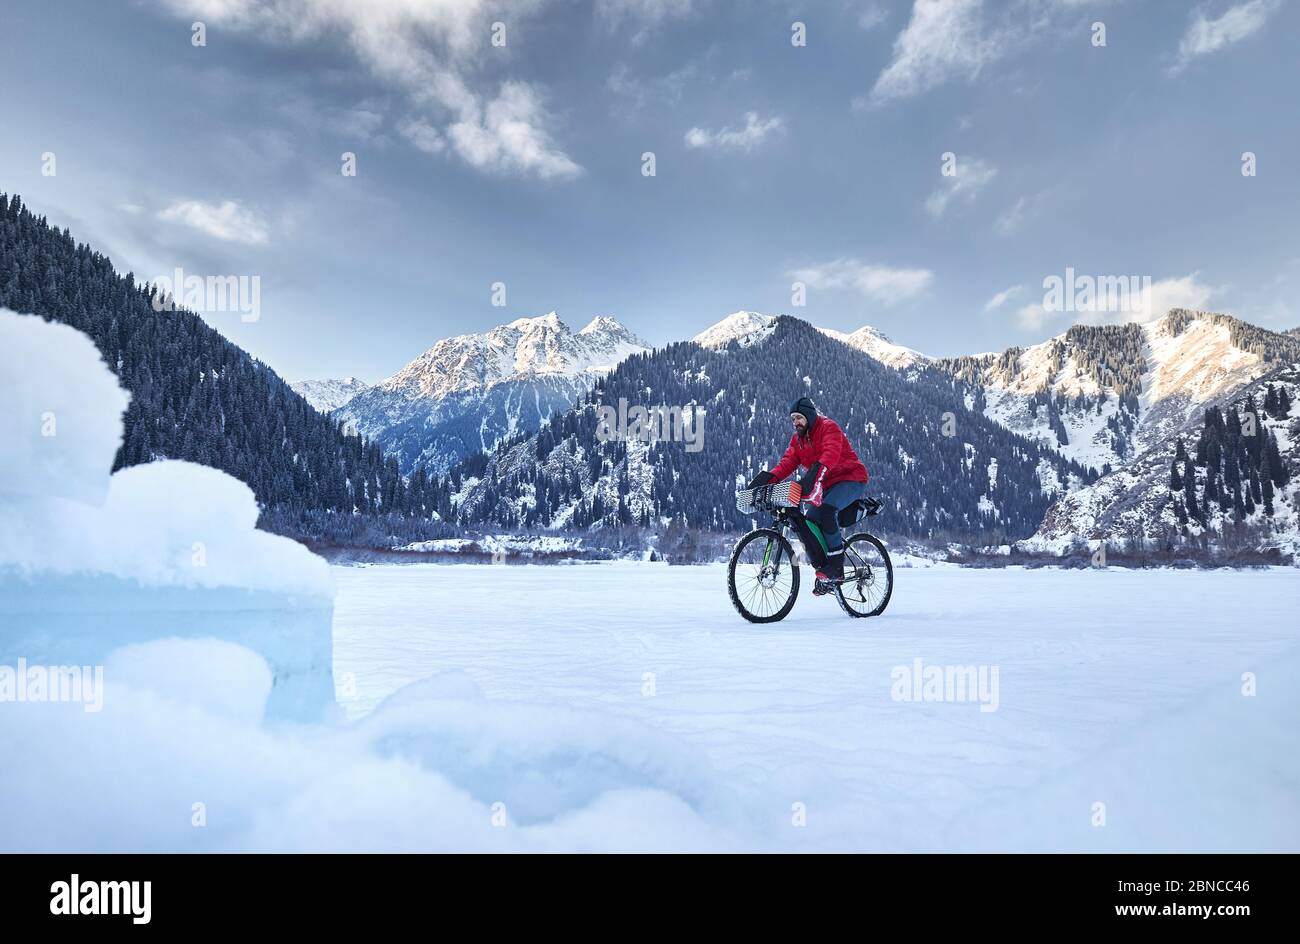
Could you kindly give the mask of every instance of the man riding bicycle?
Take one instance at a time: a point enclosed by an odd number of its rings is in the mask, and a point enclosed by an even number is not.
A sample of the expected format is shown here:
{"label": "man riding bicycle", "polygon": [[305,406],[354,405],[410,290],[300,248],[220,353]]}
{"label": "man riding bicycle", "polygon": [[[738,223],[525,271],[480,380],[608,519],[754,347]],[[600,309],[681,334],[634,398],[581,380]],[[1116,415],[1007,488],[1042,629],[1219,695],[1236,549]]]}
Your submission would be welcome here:
{"label": "man riding bicycle", "polygon": [[838,510],[865,496],[868,474],[840,427],[828,417],[818,415],[815,405],[808,397],[800,397],[790,405],[790,415],[794,430],[789,447],[774,469],[760,472],[747,486],[753,488],[782,480],[801,466],[807,469],[801,480],[792,486],[791,499],[812,506],[804,514],[794,516],[801,540],[816,571],[815,596],[831,592],[835,583],[843,579],[843,541],[838,522]]}

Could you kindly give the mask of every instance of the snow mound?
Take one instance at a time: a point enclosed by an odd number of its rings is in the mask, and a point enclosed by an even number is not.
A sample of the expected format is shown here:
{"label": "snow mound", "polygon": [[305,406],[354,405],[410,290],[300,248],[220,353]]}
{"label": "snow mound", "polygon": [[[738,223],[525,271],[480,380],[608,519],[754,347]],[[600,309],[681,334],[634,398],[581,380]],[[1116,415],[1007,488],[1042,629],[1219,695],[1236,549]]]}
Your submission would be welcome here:
{"label": "snow mound", "polygon": [[257,724],[262,720],[272,687],[272,676],[266,661],[247,648],[223,640],[170,638],[122,647],[109,654],[104,674],[116,684],[127,686],[141,692],[152,692],[167,700],[195,705],[214,714],[250,724]]}
{"label": "snow mound", "polygon": [[[739,798],[690,747],[641,724],[527,704],[486,702],[466,677],[436,678],[397,692],[362,725],[264,727],[253,717],[269,671],[256,654],[215,640],[170,641],[115,652],[109,657],[103,711],[87,716],[77,704],[11,705],[0,718],[0,750],[24,760],[0,780],[0,850],[155,851],[515,851],[740,849]],[[218,665],[237,693],[227,696],[208,684],[188,685],[194,665]]]}
{"label": "snow mound", "polygon": [[33,568],[59,573],[93,572],[111,574],[150,586],[225,587],[331,597],[332,583],[327,563],[293,540],[256,530],[258,507],[252,491],[245,484],[218,470],[187,462],[168,460],[121,470],[112,476],[106,503],[99,509],[56,502],[42,515],[23,518],[33,527],[28,555],[22,563],[28,571]]}
{"label": "snow mound", "polygon": [[380,756],[401,757],[440,772],[461,789],[488,806],[503,802],[517,823],[529,825],[548,821],[594,802],[602,794],[622,789],[662,791],[711,817],[722,814],[722,790],[705,755],[639,722],[558,707],[454,697],[451,689],[439,687],[410,697],[400,690],[357,726],[356,738]]}
{"label": "snow mound", "polygon": [[5,365],[0,374],[0,464],[6,471],[0,482],[0,495],[57,496],[92,503],[101,502],[106,494],[109,476],[120,442],[121,417],[129,401],[92,342],[76,329],[0,308],[0,345]]}
{"label": "snow mound", "polygon": [[0,579],[0,664],[103,666],[110,651],[125,646],[144,646],[117,666],[129,678],[143,681],[162,654],[174,663],[196,639],[210,637],[255,650],[265,676],[255,681],[227,655],[188,662],[174,677],[156,679],[146,690],[193,690],[221,715],[313,719],[333,709],[332,638],[333,581],[327,563],[293,541],[256,530],[259,509],[251,489],[218,470],[185,462],[159,461],[109,474],[122,437],[122,410],[128,398],[89,340],[68,327],[0,311],[0,347],[6,359],[0,394],[17,407],[6,414],[6,433],[0,439]]}
{"label": "snow mound", "polygon": [[0,579],[7,570],[31,581],[43,574],[105,574],[149,586],[226,587],[333,598],[332,582],[327,563],[294,541],[255,530],[259,512],[253,491],[233,477],[202,465],[166,460],[109,473],[123,435],[122,413],[129,399],[88,338],[69,327],[0,310],[0,348],[6,352],[7,368],[0,376],[0,398],[16,407],[0,419],[0,465],[8,471],[0,484]]}

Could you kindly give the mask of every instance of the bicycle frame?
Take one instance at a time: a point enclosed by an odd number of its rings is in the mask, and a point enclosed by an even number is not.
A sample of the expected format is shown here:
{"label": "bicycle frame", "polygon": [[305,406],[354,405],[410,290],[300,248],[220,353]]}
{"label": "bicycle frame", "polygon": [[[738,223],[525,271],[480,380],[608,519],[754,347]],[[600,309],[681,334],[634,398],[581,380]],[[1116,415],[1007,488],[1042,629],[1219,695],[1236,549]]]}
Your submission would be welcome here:
{"label": "bicycle frame", "polygon": [[[771,517],[770,528],[779,532],[793,548],[799,548],[803,546],[803,540],[796,526],[792,520],[795,514],[804,517],[801,507],[781,507],[771,509]],[[771,558],[776,541],[769,541],[761,565],[765,567],[772,563]],[[776,571],[779,572],[779,557],[776,563]],[[863,562],[869,571],[870,567],[869,563]],[[853,533],[871,533],[865,531]],[[849,532],[845,531],[846,537]]]}
{"label": "bicycle frame", "polygon": [[[794,531],[799,541],[799,545],[803,545],[802,536],[794,520],[795,516],[807,520],[800,505],[790,505],[779,503],[774,494],[776,486],[768,485],[756,488],[752,505],[754,511],[768,512],[771,516],[771,529],[778,531],[791,546],[796,546],[796,542],[790,539],[790,532]],[[866,498],[867,515],[874,515],[882,504],[875,498]],[[771,555],[773,542],[769,541],[762,562],[764,568],[772,565]],[[779,573],[779,556],[775,566]]]}
{"label": "bicycle frame", "polygon": [[[793,547],[797,545],[790,538],[790,534],[795,529],[789,518],[792,512],[799,513],[797,508],[771,508],[771,529],[776,531]],[[777,559],[774,565],[779,574],[779,545],[774,541],[769,540],[763,558],[763,566],[766,567],[773,563],[771,559],[774,547],[778,549]],[[798,537],[797,530],[794,536]]]}
{"label": "bicycle frame", "polygon": [[[737,596],[737,577],[741,550],[763,534],[766,544],[760,561],[746,565],[759,571],[748,579],[768,589],[775,587],[781,573],[781,556],[789,557],[793,581],[799,578],[799,547],[810,554],[805,538],[818,540],[824,550],[826,545],[812,520],[805,514],[801,505],[790,503],[792,496],[769,485],[737,492],[737,507],[754,521],[754,528],[739,539],[731,557],[728,585],[733,605],[750,622],[770,622],[785,618],[797,595],[799,587],[792,582],[786,602],[775,612],[758,616]],[[831,581],[840,605],[851,617],[878,616],[888,604],[892,591],[892,568],[884,545],[866,529],[849,531],[867,517],[876,515],[883,504],[879,499],[864,497],[845,507],[853,512],[844,515],[845,508],[836,510],[837,523],[844,532],[844,578]],[[874,590],[877,572],[885,575],[882,597],[876,603]],[[879,551],[883,569],[879,570],[868,542]],[[814,596],[828,591],[820,582]],[[864,534],[867,539],[859,548],[856,543]],[[860,608],[858,603],[866,603],[870,612]],[[845,593],[857,593],[851,600]]]}

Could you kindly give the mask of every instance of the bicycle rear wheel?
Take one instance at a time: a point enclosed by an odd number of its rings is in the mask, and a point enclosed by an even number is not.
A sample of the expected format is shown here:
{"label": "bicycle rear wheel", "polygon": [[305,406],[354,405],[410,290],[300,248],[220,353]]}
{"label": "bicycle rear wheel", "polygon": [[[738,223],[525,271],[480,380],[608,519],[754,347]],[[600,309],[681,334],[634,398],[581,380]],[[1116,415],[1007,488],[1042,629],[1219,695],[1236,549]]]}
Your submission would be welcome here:
{"label": "bicycle rear wheel", "polygon": [[893,577],[892,563],[885,547],[876,537],[864,532],[851,536],[845,544],[844,559],[844,580],[836,588],[836,595],[841,607],[851,616],[860,618],[881,615],[892,597]]}
{"label": "bicycle rear wheel", "polygon": [[800,581],[799,572],[791,545],[778,530],[763,527],[749,533],[740,539],[733,550],[728,566],[728,591],[734,607],[748,622],[767,623],[781,620],[789,613],[796,599]]}

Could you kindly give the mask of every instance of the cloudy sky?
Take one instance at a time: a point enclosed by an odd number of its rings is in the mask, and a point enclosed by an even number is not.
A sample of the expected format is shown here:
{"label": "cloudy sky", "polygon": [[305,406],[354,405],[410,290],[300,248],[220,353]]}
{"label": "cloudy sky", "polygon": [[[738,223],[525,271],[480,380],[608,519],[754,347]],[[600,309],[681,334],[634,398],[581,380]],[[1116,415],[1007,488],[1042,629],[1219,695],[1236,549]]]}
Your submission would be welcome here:
{"label": "cloudy sky", "polygon": [[[6,0],[0,16],[0,185],[147,281],[173,272],[260,277],[260,319],[214,311],[207,320],[290,379],[352,375],[376,382],[440,338],[554,310],[576,330],[596,315],[614,315],[654,345],[688,337],[736,309],[793,314],[844,331],[872,323],[900,343],[941,356],[1036,342],[1079,320],[1118,320],[1133,316],[1043,312],[1044,278],[1066,274],[1149,276],[1157,303],[1221,309],[1278,330],[1300,324],[1300,188],[1297,184],[1300,10],[1287,0],[1206,0],[1197,4],[1135,0],[635,0],[132,0]],[[807,285],[805,307],[791,298],[793,281]],[[493,307],[493,283],[504,283],[506,306]],[[355,154],[356,176],[342,174],[344,152]]]}

